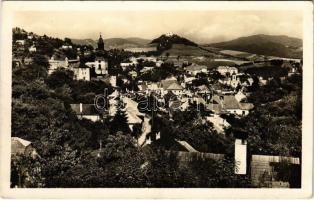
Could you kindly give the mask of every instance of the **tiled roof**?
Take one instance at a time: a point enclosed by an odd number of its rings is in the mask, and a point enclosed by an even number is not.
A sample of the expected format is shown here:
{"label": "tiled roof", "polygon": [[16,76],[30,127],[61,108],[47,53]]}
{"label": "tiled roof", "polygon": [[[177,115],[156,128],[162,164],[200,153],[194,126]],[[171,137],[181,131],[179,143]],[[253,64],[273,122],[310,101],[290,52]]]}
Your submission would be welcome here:
{"label": "tiled roof", "polygon": [[199,152],[193,148],[190,144],[185,141],[181,141],[177,140],[175,141],[177,142],[182,146],[189,152]]}
{"label": "tiled roof", "polygon": [[18,142],[22,144],[22,145],[26,147],[27,146],[31,144],[31,142],[18,137],[11,137],[11,142]]}
{"label": "tiled roof", "polygon": [[249,110],[253,108],[254,107],[253,104],[249,103],[241,103],[236,99],[234,95],[214,95],[211,101],[213,102],[208,106],[211,106],[214,111],[219,112],[223,110],[238,109],[245,110]]}
{"label": "tiled roof", "polygon": [[27,147],[31,145],[31,142],[18,137],[11,137],[11,154],[14,155],[19,155],[17,154],[21,155],[27,153],[26,150]]}
{"label": "tiled roof", "polygon": [[71,62],[73,63],[69,63],[69,67],[74,68],[81,68],[80,65],[80,63],[78,62]]}
{"label": "tiled roof", "polygon": [[138,107],[138,103],[130,98],[126,97],[123,98],[123,103],[125,103],[125,107],[126,111],[131,112],[129,113],[134,113],[136,115],[140,116],[144,116],[144,114],[140,112],[139,113]]}
{"label": "tiled roof", "polygon": [[175,82],[171,84],[170,84],[167,89],[168,90],[181,90],[184,88],[176,82]]}
{"label": "tiled roof", "polygon": [[209,90],[207,86],[206,85],[203,85],[196,87],[200,90],[204,91],[208,91]]}
{"label": "tiled roof", "polygon": [[209,104],[208,104],[207,108],[215,112],[216,113],[221,113],[222,112],[222,108],[221,104],[211,103]]}
{"label": "tiled roof", "polygon": [[[177,80],[162,80],[161,83],[161,87],[165,90],[171,90],[171,89],[172,88],[173,88],[172,90],[178,89],[183,89],[182,86],[180,86],[177,82]],[[170,85],[171,87],[170,89]]]}
{"label": "tiled roof", "polygon": [[[234,96],[230,95],[221,95],[223,96],[214,95],[212,100],[218,103],[218,104],[222,104],[222,107],[225,109],[241,109],[241,108],[238,102]],[[222,98],[224,99],[221,99]]]}
{"label": "tiled roof", "polygon": [[241,109],[241,107],[239,103],[233,95],[227,95],[229,96],[224,96],[224,102],[223,100],[224,109]]}
{"label": "tiled roof", "polygon": [[251,103],[240,103],[240,105],[241,109],[246,110],[250,110],[254,108],[254,105]]}

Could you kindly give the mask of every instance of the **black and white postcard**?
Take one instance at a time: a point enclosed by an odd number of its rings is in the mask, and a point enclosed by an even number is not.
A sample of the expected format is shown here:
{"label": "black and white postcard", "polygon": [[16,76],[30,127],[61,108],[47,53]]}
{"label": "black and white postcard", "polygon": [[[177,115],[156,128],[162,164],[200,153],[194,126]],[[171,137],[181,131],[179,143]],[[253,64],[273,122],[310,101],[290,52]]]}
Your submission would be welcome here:
{"label": "black and white postcard", "polygon": [[66,198],[177,198],[308,198],[312,195],[313,117],[313,5],[309,2],[209,2],[173,1],[169,2],[107,1],[102,2],[78,1],[47,2],[43,1],[26,2],[10,1],[2,2],[1,33],[1,67],[0,71],[1,105],[1,196],[8,198]]}

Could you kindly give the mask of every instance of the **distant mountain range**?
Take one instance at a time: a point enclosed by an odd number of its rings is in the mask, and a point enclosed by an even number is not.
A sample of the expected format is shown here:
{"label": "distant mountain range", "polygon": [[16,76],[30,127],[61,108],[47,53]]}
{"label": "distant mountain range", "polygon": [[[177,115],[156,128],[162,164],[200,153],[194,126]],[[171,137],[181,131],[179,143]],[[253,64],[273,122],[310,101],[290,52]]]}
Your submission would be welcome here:
{"label": "distant mountain range", "polygon": [[[150,42],[151,41],[146,39],[134,37],[129,37],[131,38],[112,38],[104,39],[105,47],[106,48],[124,48],[141,47],[149,44]],[[97,44],[98,40],[88,39],[71,39],[73,43],[81,45],[90,45],[94,47],[97,47]]]}
{"label": "distant mountain range", "polygon": [[254,35],[246,37],[241,37],[233,40],[205,45],[208,46],[228,50],[242,51],[250,53],[263,55],[283,57],[292,58],[302,58],[302,40],[297,38],[290,37],[281,35],[265,35],[261,34],[259,35]]}
{"label": "distant mountain range", "polygon": [[[128,48],[141,47],[154,46],[158,49],[164,51],[170,50],[175,47],[177,53],[181,47],[185,49],[189,49],[193,48],[195,55],[195,50],[201,47],[212,47],[217,48],[223,50],[229,50],[240,51],[255,54],[273,56],[291,58],[302,58],[302,40],[297,38],[290,37],[282,35],[266,35],[262,34],[249,36],[245,37],[241,37],[233,40],[222,42],[203,45],[200,45],[188,39],[172,33],[167,33],[169,34],[164,34],[159,37],[152,40],[134,37],[124,38],[114,38],[104,39],[105,47],[106,49],[110,48],[119,48],[124,49]],[[87,39],[72,39],[72,42],[77,44],[84,45],[92,45],[93,47],[97,47],[97,40]]]}

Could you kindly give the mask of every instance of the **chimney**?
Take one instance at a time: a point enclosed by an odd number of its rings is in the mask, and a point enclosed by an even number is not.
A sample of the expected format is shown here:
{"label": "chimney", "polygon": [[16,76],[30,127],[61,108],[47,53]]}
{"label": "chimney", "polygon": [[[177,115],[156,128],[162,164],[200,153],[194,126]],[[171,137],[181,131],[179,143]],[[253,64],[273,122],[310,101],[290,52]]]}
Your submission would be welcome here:
{"label": "chimney", "polygon": [[81,102],[80,104],[80,112],[81,114],[83,110],[83,106]]}
{"label": "chimney", "polygon": [[247,141],[244,139],[236,139],[235,142],[235,150],[234,154],[235,158],[235,174],[244,175],[247,173]]}

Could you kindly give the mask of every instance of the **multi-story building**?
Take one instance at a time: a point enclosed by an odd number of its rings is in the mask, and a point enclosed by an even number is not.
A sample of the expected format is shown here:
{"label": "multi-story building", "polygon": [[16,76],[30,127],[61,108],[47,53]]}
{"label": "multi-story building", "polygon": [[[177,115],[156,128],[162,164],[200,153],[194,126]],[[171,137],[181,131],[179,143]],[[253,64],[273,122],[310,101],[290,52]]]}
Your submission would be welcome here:
{"label": "multi-story building", "polygon": [[87,66],[94,69],[95,76],[98,77],[100,76],[101,77],[108,74],[108,63],[106,59],[102,57],[96,57],[95,61],[93,62],[89,62],[85,63]]}

